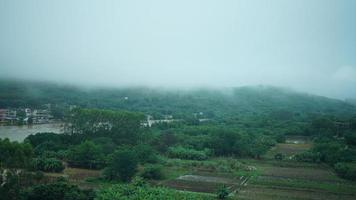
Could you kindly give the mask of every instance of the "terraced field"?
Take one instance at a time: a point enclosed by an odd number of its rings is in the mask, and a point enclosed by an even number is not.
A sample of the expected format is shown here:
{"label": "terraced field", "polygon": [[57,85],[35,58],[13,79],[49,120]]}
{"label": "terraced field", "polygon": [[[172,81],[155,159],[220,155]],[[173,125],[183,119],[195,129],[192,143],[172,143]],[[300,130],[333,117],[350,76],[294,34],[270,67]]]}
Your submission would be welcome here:
{"label": "terraced field", "polygon": [[[203,161],[197,161],[174,159],[166,159],[163,170],[165,179],[149,182],[153,185],[163,186],[187,192],[196,192],[209,194],[213,197],[218,188],[222,185],[227,186],[232,192],[228,199],[251,200],[347,200],[351,200],[356,199],[356,183],[344,180],[338,177],[329,166],[322,164],[306,163],[293,161],[287,157],[283,160],[274,160],[274,154],[280,153],[291,156],[309,149],[313,146],[309,141],[305,142],[298,142],[278,144],[259,160],[253,159],[215,158]],[[88,177],[96,178],[100,177],[100,171],[71,168],[66,168],[63,173],[46,173],[47,176],[54,178],[61,176],[67,177],[72,182],[77,184],[83,188],[96,188],[99,186],[87,181]]]}
{"label": "terraced field", "polygon": [[[230,190],[235,192],[230,195],[230,199],[255,200],[336,200],[347,200],[356,199],[356,184],[353,182],[346,181],[336,176],[332,169],[328,166],[323,164],[305,163],[293,161],[290,157],[298,153],[309,150],[313,145],[306,137],[297,137],[287,140],[289,143],[278,144],[273,148],[260,160],[250,159],[232,159],[227,162],[223,162],[219,160],[202,161],[198,163],[186,161],[179,162],[173,164],[171,170],[174,175],[167,180],[161,182],[160,184],[168,187],[186,191],[210,193],[213,194],[221,184],[228,186]],[[280,153],[286,155],[283,161],[273,159],[276,153]]]}
{"label": "terraced field", "polygon": [[[337,200],[347,200],[356,199],[356,183],[354,182],[346,181],[336,176],[332,169],[326,165],[307,163],[296,162],[287,158],[299,153],[308,150],[312,145],[310,142],[294,142],[282,144],[277,144],[276,147],[266,154],[262,160],[245,160],[244,162],[249,164],[255,166],[260,176],[252,177],[246,185],[239,192],[237,196],[238,199],[250,200],[280,200],[284,199],[299,200]],[[276,153],[281,153],[288,156],[285,161],[277,161],[272,159]]]}

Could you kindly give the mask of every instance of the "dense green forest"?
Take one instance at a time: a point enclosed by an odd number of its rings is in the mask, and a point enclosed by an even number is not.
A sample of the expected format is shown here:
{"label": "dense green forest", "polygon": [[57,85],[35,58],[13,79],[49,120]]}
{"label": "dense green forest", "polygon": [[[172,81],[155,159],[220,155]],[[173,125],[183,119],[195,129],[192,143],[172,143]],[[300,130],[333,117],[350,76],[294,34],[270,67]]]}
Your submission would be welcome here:
{"label": "dense green forest", "polygon": [[[215,174],[225,173],[234,176],[252,178],[258,176],[258,171],[245,162],[266,160],[265,155],[278,144],[284,144],[289,136],[307,137],[313,144],[310,149],[291,156],[283,153],[274,153],[272,160],[280,165],[325,165],[343,179],[350,181],[356,181],[356,107],[343,101],[295,92],[285,89],[264,86],[232,88],[221,90],[183,90],[177,91],[142,88],[110,89],[89,89],[38,82],[7,81],[3,80],[0,84],[0,108],[38,108],[48,103],[52,104],[52,111],[65,125],[65,134],[39,133],[27,137],[23,143],[12,142],[7,139],[0,139],[0,167],[2,176],[1,181],[6,186],[0,188],[0,195],[6,199],[43,199],[50,194],[52,199],[164,199],[168,197],[172,199],[222,199],[231,198],[232,188],[224,185],[217,187],[214,196],[198,193],[183,193],[161,186],[159,180],[166,180],[183,170],[193,168],[200,172]],[[86,181],[101,186],[87,189],[61,176],[53,181],[52,175],[64,173],[68,169],[83,169],[101,172],[99,177]],[[156,123],[150,127],[142,125],[146,120],[146,115],[151,115],[156,119],[160,119],[170,114],[177,121]],[[71,104],[77,107],[69,109]]]}
{"label": "dense green forest", "polygon": [[355,113],[356,107],[348,103],[339,100],[296,92],[287,89],[265,86],[213,89],[172,90],[164,89],[140,88],[127,88],[115,89],[99,88],[93,89],[43,82],[14,81],[4,80],[0,80],[0,108],[15,107],[39,107],[49,103],[59,106],[74,105],[85,108],[118,109],[133,111],[138,111],[158,117],[165,115],[173,115],[174,118],[190,117],[195,113],[204,113],[202,117],[219,119],[221,118],[257,115],[269,115],[274,119],[281,119],[302,118],[306,115],[321,114],[329,114],[339,116],[351,115]]}

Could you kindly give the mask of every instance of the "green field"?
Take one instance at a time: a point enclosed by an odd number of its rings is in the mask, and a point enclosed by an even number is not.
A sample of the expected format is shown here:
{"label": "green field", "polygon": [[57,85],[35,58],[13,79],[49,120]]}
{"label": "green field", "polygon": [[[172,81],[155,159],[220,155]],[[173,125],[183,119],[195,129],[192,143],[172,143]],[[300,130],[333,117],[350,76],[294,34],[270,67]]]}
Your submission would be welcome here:
{"label": "green field", "polygon": [[[292,156],[297,153],[303,152],[311,148],[312,144],[308,142],[302,142],[297,144],[293,143],[288,143],[278,144],[265,155],[263,160],[245,160],[245,163],[249,163],[254,166],[260,172],[259,176],[251,178],[245,187],[243,187],[237,195],[238,199],[270,200],[288,199],[299,200],[306,199],[310,200],[329,199],[341,199],[350,200],[356,198],[356,184],[353,182],[346,181],[336,176],[332,169],[326,165],[296,162],[288,160],[288,157]],[[287,161],[279,161],[273,160],[273,156],[277,153],[287,154]]]}

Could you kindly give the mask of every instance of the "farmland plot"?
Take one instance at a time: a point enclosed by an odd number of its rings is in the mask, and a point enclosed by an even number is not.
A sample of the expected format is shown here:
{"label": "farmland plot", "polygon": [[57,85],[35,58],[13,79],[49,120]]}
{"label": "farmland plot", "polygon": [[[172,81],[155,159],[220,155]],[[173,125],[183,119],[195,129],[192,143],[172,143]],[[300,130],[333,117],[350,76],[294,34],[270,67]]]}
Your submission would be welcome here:
{"label": "farmland plot", "polygon": [[341,194],[326,192],[305,190],[301,190],[294,188],[287,188],[267,187],[254,185],[250,185],[245,189],[238,194],[238,199],[243,200],[287,200],[285,199],[292,200],[351,200],[356,199],[354,195]]}
{"label": "farmland plot", "polygon": [[[307,140],[303,140],[303,137],[297,137],[290,140],[289,143],[278,144],[265,155],[262,160],[244,160],[243,162],[255,166],[258,172],[258,176],[251,178],[247,185],[241,189],[237,196],[238,199],[269,200],[280,200],[284,199],[299,200],[305,199],[312,200],[330,200],[343,199],[347,200],[356,199],[356,183],[344,180],[336,176],[332,169],[328,166],[319,164],[298,162],[290,160],[289,158],[296,154],[309,150],[313,145]],[[286,159],[282,161],[274,159],[274,154],[280,153],[286,156]]]}
{"label": "farmland plot", "polygon": [[225,185],[229,187],[231,191],[233,191],[239,188],[244,179],[242,178],[228,178],[219,176],[215,176],[212,174],[208,175],[185,175],[181,176],[176,179],[163,182],[163,185],[169,187],[174,188],[179,190],[183,190],[195,192],[214,193],[215,193],[218,188],[222,185]]}

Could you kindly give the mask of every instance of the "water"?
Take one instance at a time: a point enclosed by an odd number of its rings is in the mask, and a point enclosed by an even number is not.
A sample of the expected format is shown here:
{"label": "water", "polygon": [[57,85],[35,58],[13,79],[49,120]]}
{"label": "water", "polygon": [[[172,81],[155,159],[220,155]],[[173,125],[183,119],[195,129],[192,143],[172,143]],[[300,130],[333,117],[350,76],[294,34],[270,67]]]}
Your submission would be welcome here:
{"label": "water", "polygon": [[29,135],[38,133],[39,132],[46,132],[63,133],[63,124],[59,124],[57,123],[55,124],[42,124],[27,126],[28,125],[20,126],[0,126],[0,137],[1,139],[8,138],[12,141],[16,141],[21,142]]}

